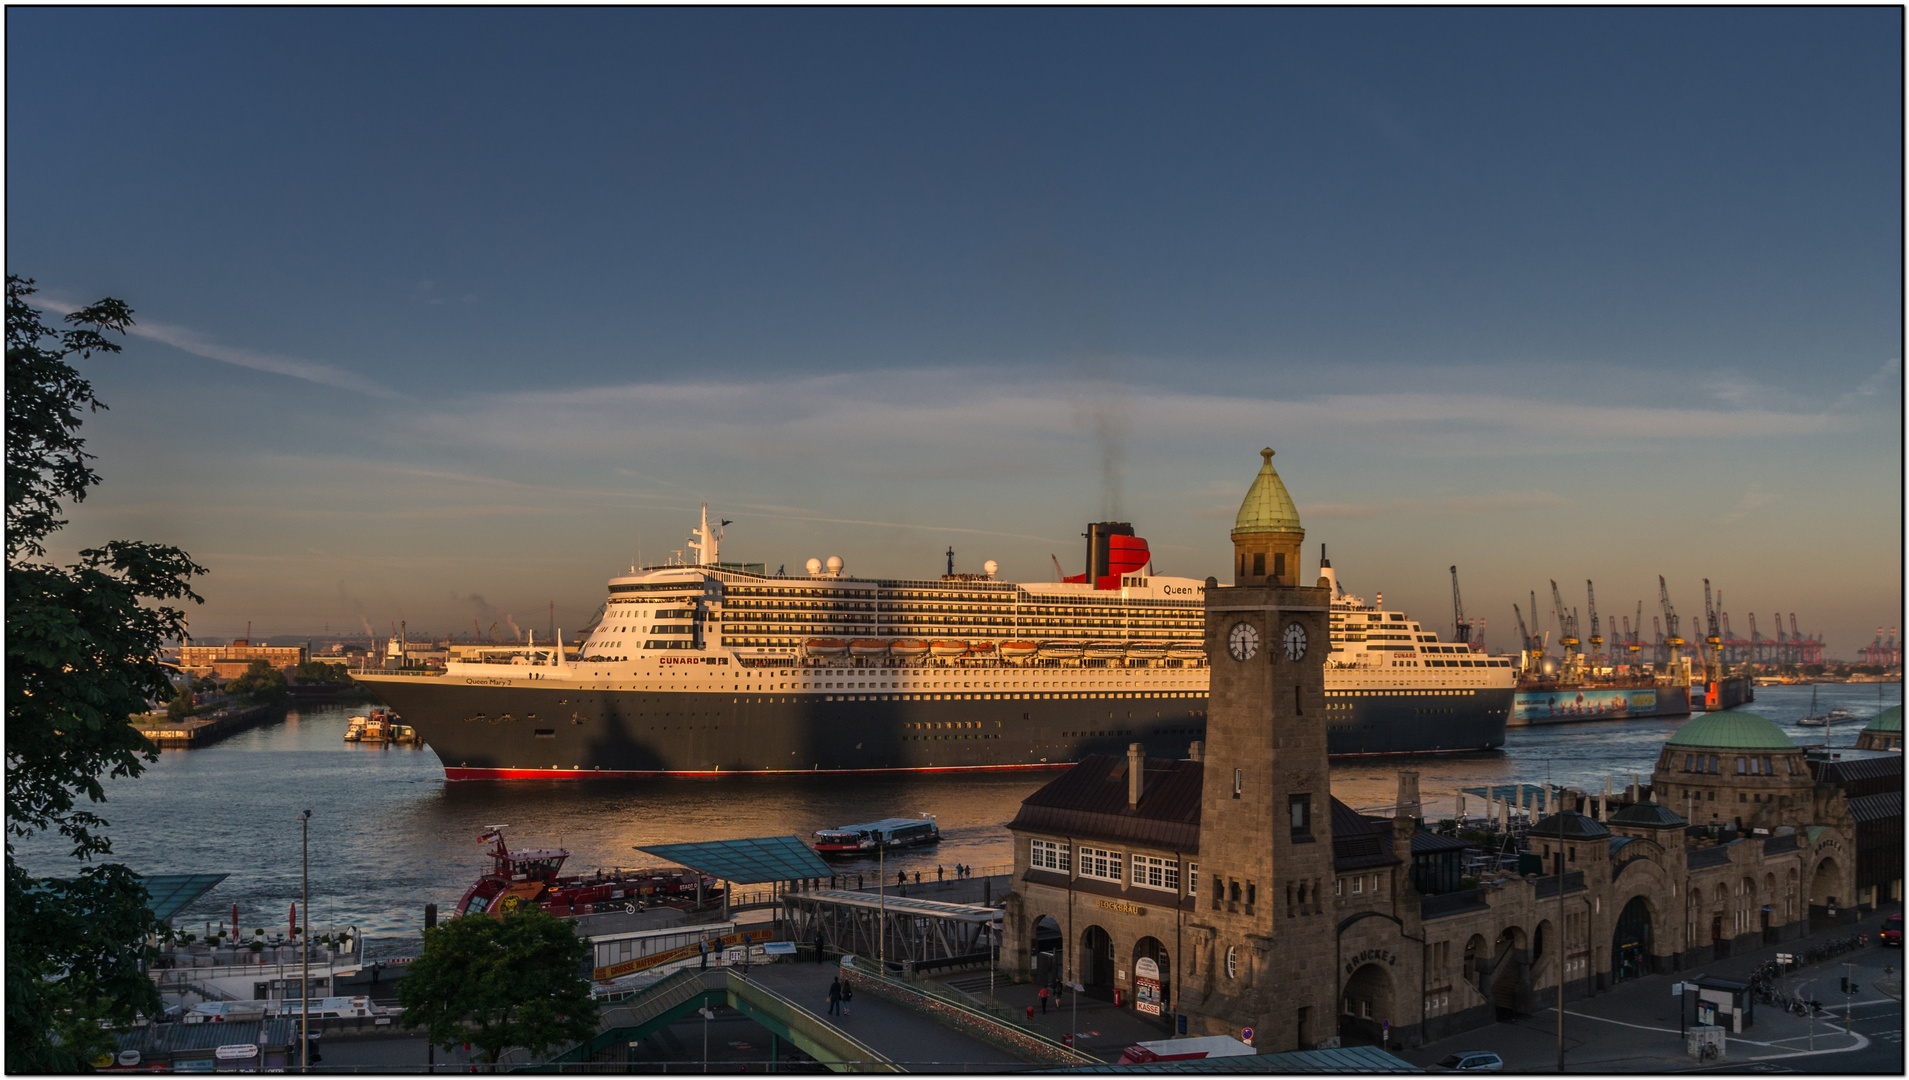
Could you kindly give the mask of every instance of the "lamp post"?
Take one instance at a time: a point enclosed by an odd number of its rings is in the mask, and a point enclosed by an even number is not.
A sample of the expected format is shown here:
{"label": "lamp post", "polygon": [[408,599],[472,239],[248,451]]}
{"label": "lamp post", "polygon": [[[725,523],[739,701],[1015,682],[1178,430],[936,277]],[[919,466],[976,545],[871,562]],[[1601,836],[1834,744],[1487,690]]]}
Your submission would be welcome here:
{"label": "lamp post", "polygon": [[886,976],[885,957],[885,846],[884,837],[877,831],[876,837],[878,845],[878,924],[876,929],[878,952],[878,970]]}
{"label": "lamp post", "polygon": [[708,1021],[713,1018],[713,1011],[707,1006],[703,1006],[698,1010],[704,1021],[703,1026],[703,1042],[704,1072],[709,1073],[708,1028]]}
{"label": "lamp post", "polygon": [[301,902],[304,918],[304,927],[301,936],[301,1038],[300,1057],[302,1070],[309,1072],[309,992],[310,988],[309,969],[310,964],[309,931],[309,822],[312,810],[306,809],[301,815]]}

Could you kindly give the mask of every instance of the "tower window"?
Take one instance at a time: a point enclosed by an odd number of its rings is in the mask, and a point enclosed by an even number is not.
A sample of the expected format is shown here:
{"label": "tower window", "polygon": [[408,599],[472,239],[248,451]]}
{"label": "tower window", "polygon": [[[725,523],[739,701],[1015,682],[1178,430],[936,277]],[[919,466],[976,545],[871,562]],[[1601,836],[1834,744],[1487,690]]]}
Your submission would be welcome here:
{"label": "tower window", "polygon": [[1234,777],[1232,797],[1239,800],[1242,796],[1243,784],[1243,769],[1236,769]]}
{"label": "tower window", "polygon": [[1263,577],[1265,573],[1265,557],[1264,553],[1255,553],[1253,556],[1253,576],[1258,577]]}
{"label": "tower window", "polygon": [[1310,836],[1310,794],[1289,795],[1289,813],[1291,834],[1295,837]]}
{"label": "tower window", "polygon": [[1273,557],[1274,575],[1281,578],[1285,576],[1285,553],[1275,553]]}

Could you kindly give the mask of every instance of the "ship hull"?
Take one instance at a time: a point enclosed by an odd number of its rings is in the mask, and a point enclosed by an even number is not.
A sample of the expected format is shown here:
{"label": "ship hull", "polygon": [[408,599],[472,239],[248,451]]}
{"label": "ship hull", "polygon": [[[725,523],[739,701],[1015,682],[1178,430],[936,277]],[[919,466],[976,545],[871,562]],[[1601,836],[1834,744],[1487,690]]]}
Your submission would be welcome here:
{"label": "ship hull", "polygon": [[1517,690],[1514,697],[1509,722],[1512,727],[1637,719],[1651,717],[1684,717],[1692,713],[1689,691],[1683,683],[1665,680],[1651,686],[1617,687],[1582,686],[1578,685]]}
{"label": "ship hull", "polygon": [[[1065,768],[1089,754],[1120,754],[1137,742],[1153,757],[1183,757],[1204,734],[1207,698],[1201,694],[1066,699],[904,700],[898,695],[763,695],[462,684],[447,678],[373,677],[365,684],[416,729],[442,762],[448,779],[540,779],[690,777],[745,775],[1007,772]],[[1508,689],[1365,691],[1328,719],[1329,752],[1337,757],[1495,750],[1503,744],[1512,691]]]}

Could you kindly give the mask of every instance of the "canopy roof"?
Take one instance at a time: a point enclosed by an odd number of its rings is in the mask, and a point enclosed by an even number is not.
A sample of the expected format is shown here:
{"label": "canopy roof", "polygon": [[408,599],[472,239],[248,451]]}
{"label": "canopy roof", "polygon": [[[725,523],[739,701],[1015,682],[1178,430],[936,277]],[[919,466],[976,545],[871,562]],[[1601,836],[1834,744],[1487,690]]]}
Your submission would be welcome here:
{"label": "canopy roof", "polygon": [[140,879],[148,894],[152,911],[159,922],[169,923],[191,904],[199,899],[227,878],[229,874],[188,874],[184,875],[158,875],[144,876]]}
{"label": "canopy roof", "polygon": [[833,871],[801,840],[794,835],[647,846],[638,846],[638,850],[736,884],[758,884],[830,876]]}
{"label": "canopy roof", "polygon": [[1891,732],[1900,733],[1902,729],[1903,706],[1899,705],[1887,708],[1877,715],[1864,730],[1878,732]]}

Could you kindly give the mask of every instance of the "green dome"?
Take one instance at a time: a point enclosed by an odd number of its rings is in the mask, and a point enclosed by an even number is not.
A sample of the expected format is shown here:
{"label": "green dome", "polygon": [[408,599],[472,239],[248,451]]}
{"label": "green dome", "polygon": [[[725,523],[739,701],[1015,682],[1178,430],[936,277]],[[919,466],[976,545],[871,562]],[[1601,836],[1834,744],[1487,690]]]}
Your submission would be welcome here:
{"label": "green dome", "polygon": [[1685,724],[1668,742],[1669,746],[1740,750],[1794,750],[1798,747],[1775,723],[1755,713],[1732,710],[1704,714]]}
{"label": "green dome", "polygon": [[1888,733],[1900,733],[1902,729],[1903,706],[1897,705],[1884,710],[1865,727],[1865,731]]}
{"label": "green dome", "polygon": [[1236,537],[1246,534],[1281,533],[1305,535],[1296,508],[1288,491],[1271,464],[1274,451],[1269,448],[1261,451],[1263,465],[1241,504],[1232,533]]}

